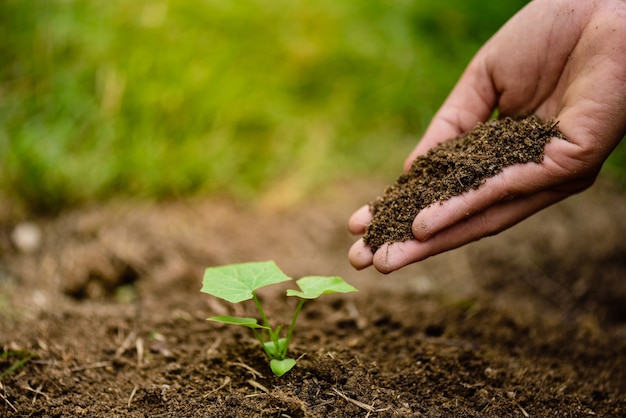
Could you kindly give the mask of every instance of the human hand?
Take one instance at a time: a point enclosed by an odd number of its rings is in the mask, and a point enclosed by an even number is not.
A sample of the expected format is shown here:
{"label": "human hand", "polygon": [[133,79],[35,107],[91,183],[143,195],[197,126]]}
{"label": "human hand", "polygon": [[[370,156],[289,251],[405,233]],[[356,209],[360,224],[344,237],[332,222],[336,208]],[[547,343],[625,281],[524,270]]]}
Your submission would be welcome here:
{"label": "human hand", "polygon": [[[431,147],[472,129],[476,123],[486,121],[496,108],[501,116],[519,117],[534,114],[544,120],[554,118],[559,121],[559,129],[570,141],[551,141],[546,145],[543,163],[510,166],[488,180],[478,189],[427,207],[418,214],[413,223],[414,240],[384,245],[373,254],[360,238],[350,249],[349,260],[355,268],[361,269],[373,264],[380,272],[387,273],[434,255],[502,231],[540,210],[589,187],[594,181],[604,161],[626,133],[626,2],[618,0],[599,0],[591,3],[572,0],[535,0],[519,12],[492,37],[474,57],[457,84],[433,119],[420,142],[406,161],[405,171],[417,156],[425,154]],[[349,229],[353,234],[362,234],[371,220],[369,209],[365,205],[350,218]]]}

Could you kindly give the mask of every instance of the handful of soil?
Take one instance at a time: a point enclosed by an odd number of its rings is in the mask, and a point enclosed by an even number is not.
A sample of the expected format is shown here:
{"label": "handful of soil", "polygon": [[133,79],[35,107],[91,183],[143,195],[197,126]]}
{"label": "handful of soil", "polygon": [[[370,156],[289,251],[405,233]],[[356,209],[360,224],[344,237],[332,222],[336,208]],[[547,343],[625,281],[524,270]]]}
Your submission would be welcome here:
{"label": "handful of soil", "polygon": [[553,120],[544,124],[538,117],[533,116],[519,120],[508,118],[481,123],[464,135],[448,140],[429,150],[426,155],[418,156],[413,162],[409,171],[399,176],[394,185],[387,187],[382,196],[369,203],[373,218],[363,237],[365,243],[371,247],[373,253],[385,243],[413,240],[412,223],[419,211],[435,202],[442,201],[461,194],[472,189],[477,189],[489,178],[499,173],[507,166],[532,162],[539,163],[543,158],[545,144],[553,137],[567,139],[557,128],[558,122]]}

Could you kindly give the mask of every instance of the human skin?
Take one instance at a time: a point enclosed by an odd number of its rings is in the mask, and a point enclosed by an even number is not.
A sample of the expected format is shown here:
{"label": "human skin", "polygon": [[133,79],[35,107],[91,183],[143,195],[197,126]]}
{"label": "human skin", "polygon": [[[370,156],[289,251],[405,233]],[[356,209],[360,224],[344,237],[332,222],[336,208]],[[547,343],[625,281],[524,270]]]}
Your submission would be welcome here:
{"label": "human skin", "polygon": [[[486,181],[480,188],[423,209],[415,218],[412,228],[415,239],[398,243],[385,244],[374,253],[360,238],[349,250],[349,260],[355,268],[362,269],[372,265],[381,272],[388,273],[413,263],[505,230],[533,214],[569,196],[584,190],[593,184],[604,162],[626,133],[626,0],[535,0],[517,13],[478,51],[424,133],[423,137],[405,162],[404,170],[408,170],[412,161],[438,144],[472,129],[476,123],[486,121],[497,108],[500,116],[524,117],[533,114],[544,120],[556,118],[559,128],[569,141],[552,140],[546,145],[543,162],[511,166]],[[372,217],[367,205],[354,212],[347,227],[354,234],[363,234]]]}

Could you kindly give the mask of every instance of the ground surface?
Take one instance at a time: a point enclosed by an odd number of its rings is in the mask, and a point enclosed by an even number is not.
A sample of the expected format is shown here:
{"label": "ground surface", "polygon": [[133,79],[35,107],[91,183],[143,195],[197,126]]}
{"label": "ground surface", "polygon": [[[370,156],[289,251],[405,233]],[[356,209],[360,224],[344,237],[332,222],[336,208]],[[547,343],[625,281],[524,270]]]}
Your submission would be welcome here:
{"label": "ground surface", "polygon": [[[384,276],[370,270],[355,272],[346,262],[351,239],[345,226],[349,213],[381,192],[385,185],[341,184],[298,208],[277,209],[274,201],[253,209],[222,201],[178,202],[158,205],[117,203],[66,213],[53,219],[35,219],[43,240],[31,250],[23,241],[19,250],[11,238],[17,222],[0,208],[0,416],[215,417],[577,417],[626,415],[626,217],[624,194],[602,182],[590,190],[564,202],[499,235]],[[253,314],[252,307],[236,308],[199,292],[204,266],[272,259],[291,276],[339,274],[361,290],[356,294],[326,297],[305,306],[294,337],[294,354],[302,359],[284,378],[273,377],[259,348],[246,330],[207,322],[205,317],[222,313]],[[263,301],[283,301],[281,286],[263,293]],[[284,318],[293,307],[276,303],[268,315]]]}

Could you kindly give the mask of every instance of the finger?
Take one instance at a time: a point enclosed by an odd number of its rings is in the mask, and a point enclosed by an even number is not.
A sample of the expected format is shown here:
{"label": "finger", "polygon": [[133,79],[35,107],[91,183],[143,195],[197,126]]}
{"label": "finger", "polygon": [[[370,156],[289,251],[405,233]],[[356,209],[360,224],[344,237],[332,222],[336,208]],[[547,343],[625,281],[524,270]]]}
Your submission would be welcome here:
{"label": "finger", "polygon": [[435,235],[427,241],[421,241],[413,240],[399,243],[385,244],[378,249],[373,259],[373,264],[376,269],[384,273],[389,273],[412,263],[420,261],[437,254],[457,248],[484,237],[496,234],[512,226],[540,210],[561,200],[570,194],[565,192],[544,192],[534,195],[501,203],[451,226]]}
{"label": "finger", "polygon": [[373,254],[370,247],[364,244],[363,240],[360,239],[354,243],[350,249],[348,257],[350,262],[352,266],[358,270],[360,270],[372,265],[373,259]]}
{"label": "finger", "polygon": [[426,248],[425,243],[415,240],[410,240],[402,242],[386,243],[379,247],[373,257],[372,263],[377,270],[382,273],[387,274],[392,272],[412,263],[422,260],[421,256]]}
{"label": "finger", "polygon": [[562,139],[553,139],[545,146],[543,162],[539,163],[518,164],[507,167],[499,174],[488,179],[477,189],[471,190],[460,195],[439,203],[432,204],[418,213],[413,224],[413,233],[418,240],[424,241],[441,231],[490,207],[504,201],[516,199],[550,189],[555,189],[572,194],[586,188],[593,180],[594,176],[585,177],[581,175],[583,171],[573,156],[580,152],[578,146]]}
{"label": "finger", "polygon": [[415,218],[412,227],[413,235],[420,241],[426,241],[438,233],[483,211],[503,201],[515,198],[515,192],[512,188],[513,181],[522,179],[525,172],[528,177],[529,167],[519,165],[506,168],[502,173],[488,179],[477,189],[473,189],[444,201],[434,203],[420,211]]}
{"label": "finger", "polygon": [[372,219],[372,215],[370,210],[369,205],[365,205],[358,209],[350,218],[348,222],[348,229],[351,233],[356,234],[363,234],[370,223]]}

